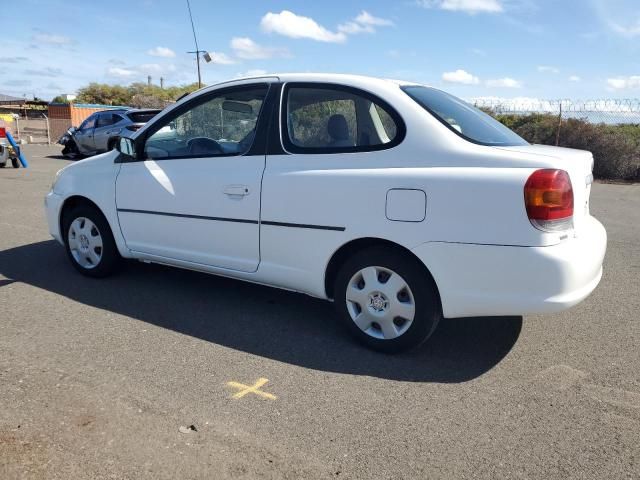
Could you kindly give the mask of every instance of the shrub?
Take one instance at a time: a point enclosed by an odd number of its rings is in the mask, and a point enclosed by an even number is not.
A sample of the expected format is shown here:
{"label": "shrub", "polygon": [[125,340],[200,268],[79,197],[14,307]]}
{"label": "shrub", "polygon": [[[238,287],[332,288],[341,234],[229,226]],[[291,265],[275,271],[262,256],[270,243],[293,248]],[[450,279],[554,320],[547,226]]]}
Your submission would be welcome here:
{"label": "shrub", "polygon": [[591,151],[594,157],[594,177],[603,179],[640,180],[640,125],[612,125],[591,123],[584,119],[574,118],[564,119],[560,123],[557,115],[547,114],[531,114],[525,115],[503,114],[493,114],[497,119],[531,143],[550,145],[556,145],[556,139],[558,146]]}

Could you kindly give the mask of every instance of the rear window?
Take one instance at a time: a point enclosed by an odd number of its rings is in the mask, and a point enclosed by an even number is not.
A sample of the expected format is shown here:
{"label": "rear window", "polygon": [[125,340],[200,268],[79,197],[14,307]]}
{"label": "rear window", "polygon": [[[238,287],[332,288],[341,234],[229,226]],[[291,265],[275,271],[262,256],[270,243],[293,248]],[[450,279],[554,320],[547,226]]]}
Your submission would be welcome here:
{"label": "rear window", "polygon": [[134,112],[130,112],[126,115],[135,123],[146,123],[158,114],[161,110],[155,110],[154,111]]}
{"label": "rear window", "polygon": [[446,126],[460,136],[474,143],[491,146],[513,146],[528,145],[528,143],[514,132],[489,115],[458,98],[439,90],[422,86],[406,86],[402,88],[409,96]]}

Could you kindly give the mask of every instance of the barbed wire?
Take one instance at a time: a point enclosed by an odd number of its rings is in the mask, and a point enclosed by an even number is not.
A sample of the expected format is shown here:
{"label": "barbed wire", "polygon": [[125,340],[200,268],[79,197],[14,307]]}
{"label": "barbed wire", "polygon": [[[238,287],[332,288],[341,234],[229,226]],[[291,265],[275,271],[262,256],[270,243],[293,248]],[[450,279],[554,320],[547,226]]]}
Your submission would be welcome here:
{"label": "barbed wire", "polygon": [[552,100],[529,98],[520,98],[508,99],[479,97],[468,99],[470,103],[479,108],[487,109],[497,114],[525,115],[539,113],[560,115],[564,118],[579,118],[594,123],[621,124],[640,124],[640,99],[600,99],[582,100],[560,99]]}

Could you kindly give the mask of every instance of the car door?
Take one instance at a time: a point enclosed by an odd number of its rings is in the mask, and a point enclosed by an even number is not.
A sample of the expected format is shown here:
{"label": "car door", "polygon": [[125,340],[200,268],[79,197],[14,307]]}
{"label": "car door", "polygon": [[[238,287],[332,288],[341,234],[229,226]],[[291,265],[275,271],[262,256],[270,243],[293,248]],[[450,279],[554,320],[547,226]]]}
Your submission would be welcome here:
{"label": "car door", "polygon": [[74,134],[74,138],[81,152],[86,153],[92,152],[95,150],[95,146],[93,138],[96,121],[98,117],[98,113],[94,113],[85,120],[81,124]]}
{"label": "car door", "polygon": [[95,150],[100,151],[106,151],[108,147],[108,141],[111,137],[110,132],[114,122],[114,117],[112,113],[108,112],[103,112],[98,114],[98,118],[97,119],[93,137]]}
{"label": "car door", "polygon": [[156,120],[136,143],[139,160],[122,164],[116,183],[116,201],[120,226],[128,248],[151,257],[179,262],[249,272],[255,271],[259,263],[259,227],[261,180],[265,165],[264,142],[254,142],[256,131],[266,128],[261,113],[269,87],[266,82],[221,89],[203,94]]}

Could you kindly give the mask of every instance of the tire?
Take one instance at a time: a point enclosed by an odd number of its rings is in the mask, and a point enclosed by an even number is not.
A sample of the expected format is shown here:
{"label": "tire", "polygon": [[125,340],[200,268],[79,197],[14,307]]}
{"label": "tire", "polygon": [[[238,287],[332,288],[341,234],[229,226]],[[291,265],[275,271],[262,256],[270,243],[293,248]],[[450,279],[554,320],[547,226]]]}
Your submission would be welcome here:
{"label": "tire", "polygon": [[442,317],[442,310],[439,295],[434,281],[419,261],[400,251],[384,247],[371,247],[355,254],[344,263],[337,275],[334,287],[334,303],[340,317],[355,338],[369,348],[386,353],[395,353],[416,348],[427,340],[434,331]]}
{"label": "tire", "polygon": [[104,215],[95,207],[88,205],[80,205],[63,214],[63,229],[62,234],[64,239],[66,252],[73,266],[82,274],[90,277],[99,278],[105,277],[115,272],[121,264],[121,258],[116,246],[111,229]]}
{"label": "tire", "polygon": [[68,156],[72,159],[76,159],[80,157],[81,156],[77,145],[75,141],[76,140],[70,139],[65,145],[62,151],[62,155],[67,156]]}
{"label": "tire", "polygon": [[4,168],[6,167],[6,163],[0,163],[0,168]]}

